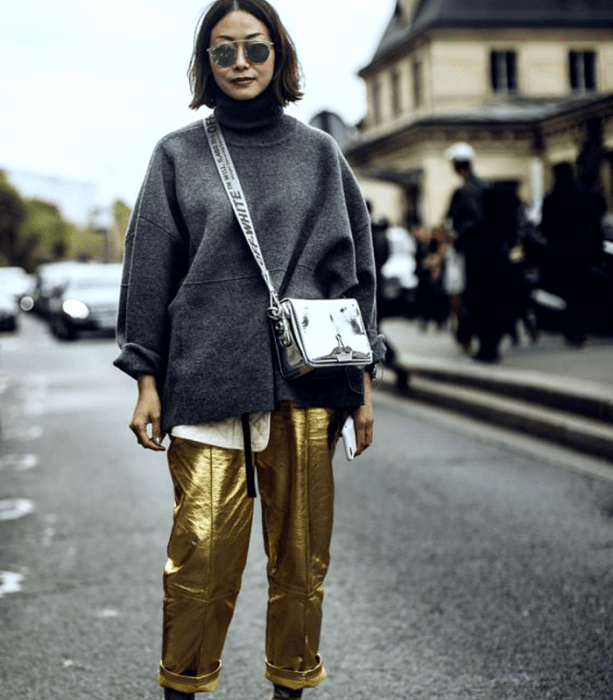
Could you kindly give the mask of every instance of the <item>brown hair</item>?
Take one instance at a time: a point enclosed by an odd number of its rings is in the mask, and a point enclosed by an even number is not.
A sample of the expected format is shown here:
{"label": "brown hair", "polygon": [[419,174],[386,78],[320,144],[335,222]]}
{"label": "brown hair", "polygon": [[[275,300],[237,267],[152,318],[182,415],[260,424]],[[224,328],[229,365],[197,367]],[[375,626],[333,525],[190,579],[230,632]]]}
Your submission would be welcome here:
{"label": "brown hair", "polygon": [[300,69],[295,47],[292,40],[274,8],[265,0],[216,0],[204,11],[196,31],[193,51],[189,66],[188,75],[193,97],[189,107],[196,110],[203,105],[214,108],[219,90],[212,73],[207,52],[210,45],[211,35],[214,28],[228,13],[239,10],[251,14],[266,25],[275,48],[275,66],[273,78],[271,83],[274,96],[279,105],[283,107],[302,98],[303,94],[300,88]]}

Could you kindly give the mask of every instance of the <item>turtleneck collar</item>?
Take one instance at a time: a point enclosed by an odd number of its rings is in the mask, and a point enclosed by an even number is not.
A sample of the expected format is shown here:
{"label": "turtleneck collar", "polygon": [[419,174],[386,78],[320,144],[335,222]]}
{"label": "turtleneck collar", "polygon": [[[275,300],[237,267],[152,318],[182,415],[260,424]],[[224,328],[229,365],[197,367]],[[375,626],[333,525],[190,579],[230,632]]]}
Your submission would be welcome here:
{"label": "turtleneck collar", "polygon": [[219,90],[216,100],[215,114],[218,121],[225,127],[238,131],[256,131],[274,125],[280,118],[283,112],[282,108],[277,103],[270,87],[254,99],[241,101],[232,98]]}

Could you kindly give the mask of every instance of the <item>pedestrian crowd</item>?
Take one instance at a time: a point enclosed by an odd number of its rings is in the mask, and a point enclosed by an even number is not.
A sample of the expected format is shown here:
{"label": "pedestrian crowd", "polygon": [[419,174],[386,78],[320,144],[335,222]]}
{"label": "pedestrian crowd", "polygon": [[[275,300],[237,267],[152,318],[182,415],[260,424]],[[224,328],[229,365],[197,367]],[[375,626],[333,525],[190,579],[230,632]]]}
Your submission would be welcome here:
{"label": "pedestrian crowd", "polygon": [[[537,342],[540,329],[561,333],[570,346],[581,348],[590,332],[612,333],[613,283],[613,257],[604,245],[603,219],[606,209],[603,197],[577,182],[572,164],[562,163],[553,168],[554,185],[544,199],[538,223],[518,197],[516,182],[489,182],[479,177],[474,168],[475,151],[468,143],[456,143],[444,154],[463,183],[453,193],[444,224],[431,230],[419,225],[392,228],[386,219],[373,221],[373,239],[379,286],[378,298],[379,318],[402,316],[419,320],[424,330],[431,322],[441,329],[449,327],[463,350],[479,362],[499,362],[501,341],[506,335],[517,345],[522,327],[533,342]],[[398,273],[402,256],[405,275],[411,273],[409,281],[403,284]],[[395,241],[403,234],[405,256],[398,255],[399,244]],[[388,345],[387,363],[393,365],[395,360],[394,349]]]}

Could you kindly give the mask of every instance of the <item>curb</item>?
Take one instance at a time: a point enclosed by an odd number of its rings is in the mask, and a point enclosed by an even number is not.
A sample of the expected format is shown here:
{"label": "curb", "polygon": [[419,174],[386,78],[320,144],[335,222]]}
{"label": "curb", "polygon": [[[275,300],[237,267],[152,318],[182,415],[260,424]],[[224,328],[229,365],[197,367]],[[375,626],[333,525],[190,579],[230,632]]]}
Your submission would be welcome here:
{"label": "curb", "polygon": [[443,362],[423,358],[385,368],[389,374],[381,382],[381,388],[412,399],[459,412],[514,430],[557,443],[586,454],[613,462],[613,397],[607,387],[563,378],[564,386],[559,386],[559,378],[547,377],[535,372],[510,372],[497,367],[488,368],[474,367],[450,367]]}

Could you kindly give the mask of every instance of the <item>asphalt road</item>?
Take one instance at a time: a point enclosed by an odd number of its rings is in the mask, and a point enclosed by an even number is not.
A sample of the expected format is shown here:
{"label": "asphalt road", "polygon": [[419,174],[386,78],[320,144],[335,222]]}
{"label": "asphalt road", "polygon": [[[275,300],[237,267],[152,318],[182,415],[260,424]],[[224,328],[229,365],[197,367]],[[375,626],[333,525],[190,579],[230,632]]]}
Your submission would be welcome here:
{"label": "asphalt road", "polygon": [[[337,512],[332,565],[328,579],[322,649],[330,679],[304,697],[325,700],[400,698],[420,700],[493,699],[613,699],[613,477],[601,470],[599,478],[577,470],[577,459],[568,452],[542,452],[513,437],[381,394],[376,399],[377,443],[354,464],[337,455]],[[155,678],[159,650],[161,615],[161,575],[172,504],[164,457],[139,449],[127,427],[135,396],[134,382],[110,366],[116,352],[113,340],[92,338],[61,344],[50,337],[38,320],[27,318],[18,335],[0,338],[0,667],[1,700],[112,700],[161,698]],[[228,640],[218,699],[267,698],[268,684],[261,676],[266,588],[260,531],[256,528],[244,585]]]}

